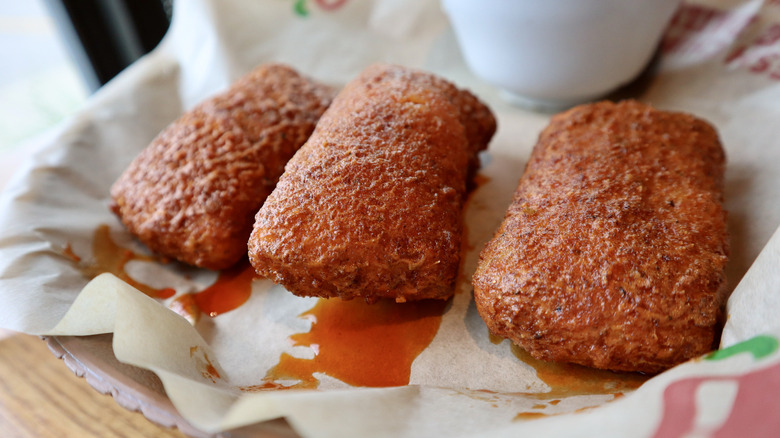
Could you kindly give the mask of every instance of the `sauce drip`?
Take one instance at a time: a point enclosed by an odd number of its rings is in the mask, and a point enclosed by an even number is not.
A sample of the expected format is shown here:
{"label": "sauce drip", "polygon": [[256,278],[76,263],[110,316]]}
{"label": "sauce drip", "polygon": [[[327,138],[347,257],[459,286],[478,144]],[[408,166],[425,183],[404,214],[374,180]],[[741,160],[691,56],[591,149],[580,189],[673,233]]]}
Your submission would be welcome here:
{"label": "sauce drip", "polygon": [[[253,387],[253,389],[316,388],[320,383],[313,374],[323,373],[353,386],[374,387],[387,387],[407,385],[410,377],[412,362],[432,341],[438,330],[447,301],[431,300],[402,303],[396,303],[391,300],[382,300],[373,304],[367,304],[361,300],[320,299],[312,309],[300,315],[301,318],[309,319],[313,322],[309,332],[296,334],[290,337],[295,346],[308,346],[315,351],[314,359],[300,359],[283,352],[277,365],[268,372],[264,384]],[[291,386],[281,386],[278,382],[288,380],[299,381]]]}
{"label": "sauce drip", "polygon": [[66,244],[62,250],[63,255],[65,256],[74,262],[77,263],[81,262],[81,257],[80,257],[73,251],[72,247],[69,243],[67,244]]}
{"label": "sauce drip", "polygon": [[547,416],[548,415],[542,412],[523,412],[516,414],[516,415],[513,419],[514,421],[521,420],[526,420],[542,418]]}

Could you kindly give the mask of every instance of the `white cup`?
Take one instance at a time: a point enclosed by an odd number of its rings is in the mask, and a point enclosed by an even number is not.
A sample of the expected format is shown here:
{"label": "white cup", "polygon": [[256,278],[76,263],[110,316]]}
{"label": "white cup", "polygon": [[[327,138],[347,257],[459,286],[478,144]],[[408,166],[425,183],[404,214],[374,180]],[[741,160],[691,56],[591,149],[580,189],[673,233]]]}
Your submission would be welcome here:
{"label": "white cup", "polygon": [[652,58],[663,32],[681,0],[442,0],[443,8],[448,15],[467,64],[477,76],[500,88],[504,97],[514,104],[551,109],[563,108],[599,98],[627,83],[639,75]]}

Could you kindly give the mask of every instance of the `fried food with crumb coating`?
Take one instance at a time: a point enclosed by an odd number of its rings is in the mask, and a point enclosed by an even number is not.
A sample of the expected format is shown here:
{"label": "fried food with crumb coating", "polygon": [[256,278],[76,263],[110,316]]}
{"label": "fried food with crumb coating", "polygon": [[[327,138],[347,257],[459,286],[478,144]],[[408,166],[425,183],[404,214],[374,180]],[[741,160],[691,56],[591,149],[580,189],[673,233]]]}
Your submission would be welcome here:
{"label": "fried food with crumb coating", "polygon": [[273,189],[287,162],[307,139],[335,94],[334,90],[301,75],[287,65],[269,64],[257,68],[236,82],[226,91],[201,103],[163,130],[130,165],[111,188],[111,208],[130,232],[156,253],[196,266],[212,269],[222,269],[233,265],[245,256],[255,214]]}
{"label": "fried food with crumb coating", "polygon": [[371,303],[383,297],[400,302],[432,298],[445,299],[452,295],[459,267],[463,224],[462,212],[467,192],[467,181],[478,162],[477,153],[486,147],[496,128],[496,123],[491,111],[471,94],[434,75],[397,66],[375,65],[369,67],[343,89],[323,116],[309,140],[290,161],[276,188],[258,213],[249,245],[250,260],[259,275],[270,278],[300,296],[338,297],[348,299],[360,297]]}
{"label": "fried food with crumb coating", "polygon": [[604,102],[579,106],[553,117],[548,127],[542,131],[502,224],[482,252],[473,282],[476,307],[492,333],[509,339],[539,359],[574,363],[602,369],[655,373],[712,350],[726,283],[724,271],[729,251],[725,212],[722,207],[725,155],[714,128],[706,122],[687,114],[660,111],[632,100],[618,103]]}

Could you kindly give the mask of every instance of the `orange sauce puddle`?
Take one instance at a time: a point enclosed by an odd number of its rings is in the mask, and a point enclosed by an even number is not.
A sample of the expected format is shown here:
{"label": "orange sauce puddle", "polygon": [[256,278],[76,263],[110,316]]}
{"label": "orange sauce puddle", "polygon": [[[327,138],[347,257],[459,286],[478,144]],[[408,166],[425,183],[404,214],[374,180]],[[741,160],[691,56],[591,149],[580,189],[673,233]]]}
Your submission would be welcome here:
{"label": "orange sauce puddle", "polygon": [[132,260],[149,261],[159,260],[155,257],[138,254],[117,244],[112,240],[108,225],[100,225],[95,231],[93,236],[92,251],[94,259],[91,263],[81,264],[81,258],[77,256],[69,245],[64,246],[63,254],[78,264],[82,272],[86,277],[91,279],[102,273],[111,273],[152,298],[164,299],[169,298],[176,294],[173,288],[155,288],[137,281],[130,277],[125,270],[126,264]]}
{"label": "orange sauce puddle", "polygon": [[[438,330],[447,301],[427,300],[415,302],[397,303],[390,300],[381,300],[374,304],[367,304],[361,300],[320,299],[312,309],[300,315],[301,318],[309,319],[313,322],[309,332],[295,334],[290,338],[294,346],[308,346],[316,353],[313,359],[300,359],[284,353],[280,356],[279,363],[267,373],[264,384],[243,388],[251,390],[302,388],[318,388],[319,382],[314,373],[322,373],[353,386],[372,387],[387,387],[408,385],[412,362],[432,341]],[[280,384],[279,381],[298,381],[290,386]]]}
{"label": "orange sauce puddle", "polygon": [[[515,344],[511,344],[511,351],[521,361],[531,366],[536,371],[537,377],[551,388],[547,392],[539,393],[523,393],[519,395],[545,401],[545,404],[536,404],[531,408],[539,410],[559,404],[563,398],[582,395],[613,395],[613,400],[622,398],[626,392],[630,392],[638,388],[652,376],[639,373],[617,372],[596,369],[574,364],[543,361],[533,357],[526,351]],[[513,420],[525,420],[538,418],[549,415],[556,415],[537,411],[519,412]],[[498,336],[490,334],[491,343],[498,344],[505,340]],[[577,412],[593,408],[586,407],[578,410]]]}
{"label": "orange sauce puddle", "polygon": [[257,277],[253,268],[249,263],[247,259],[228,269],[220,272],[216,281],[210,286],[199,292],[180,296],[173,302],[171,308],[175,311],[191,321],[198,321],[201,312],[214,317],[238,308],[250,298],[252,289],[252,282]]}
{"label": "orange sauce puddle", "polygon": [[548,416],[548,415],[542,412],[521,412],[521,413],[516,414],[512,421],[523,420],[535,419],[542,418]]}
{"label": "orange sauce puddle", "polygon": [[[512,343],[511,350],[516,358],[532,367],[537,372],[537,377],[550,387],[549,392],[525,394],[541,399],[557,399],[580,395],[593,395],[614,394],[616,399],[625,392],[629,392],[638,388],[652,376],[646,374],[625,372],[617,372],[596,369],[574,364],[543,361],[535,358],[522,348]],[[495,344],[501,343],[505,338],[490,334],[490,341]],[[557,404],[561,400],[552,400]]]}
{"label": "orange sauce puddle", "polygon": [[[216,281],[204,290],[196,293],[181,295],[169,304],[170,308],[194,323],[198,320],[202,312],[213,317],[238,308],[249,299],[255,274],[247,259],[233,267],[220,272]],[[134,260],[167,263],[165,259],[158,256],[151,256],[136,253],[119,245],[112,239],[108,225],[101,225],[94,231],[92,247],[93,261],[85,262],[73,250],[69,243],[62,248],[62,255],[73,261],[85,276],[91,279],[102,273],[111,273],[152,298],[165,299],[173,297],[176,292],[173,288],[155,288],[135,280],[125,270],[127,263]]]}
{"label": "orange sauce puddle", "polygon": [[512,350],[516,357],[536,369],[537,377],[551,388],[548,392],[537,394],[541,397],[555,399],[581,395],[618,394],[635,390],[645,382],[651,376],[638,373],[625,373],[594,369],[574,364],[550,362],[535,359],[523,349],[512,344]]}

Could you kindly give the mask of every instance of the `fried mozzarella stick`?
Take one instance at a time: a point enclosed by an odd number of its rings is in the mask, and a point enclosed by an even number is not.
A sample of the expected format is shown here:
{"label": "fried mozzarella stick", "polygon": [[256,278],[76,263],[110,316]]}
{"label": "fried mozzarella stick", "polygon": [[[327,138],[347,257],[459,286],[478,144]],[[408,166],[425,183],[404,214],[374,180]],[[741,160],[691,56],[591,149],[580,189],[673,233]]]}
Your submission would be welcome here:
{"label": "fried mozzarella stick", "polygon": [[273,189],[287,162],[308,138],[319,118],[330,103],[335,92],[328,87],[315,82],[282,65],[263,65],[239,80],[226,91],[198,105],[166,128],[130,165],[111,188],[112,209],[131,233],[155,252],[196,266],[213,269],[227,268],[245,256],[255,214]]}
{"label": "fried mozzarella stick", "polygon": [[452,295],[459,265],[463,224],[462,213],[470,170],[477,165],[477,152],[485,148],[495,129],[495,120],[489,110],[472,95],[433,75],[396,66],[375,65],[368,68],[341,91],[318,124],[312,136],[289,163],[276,188],[258,213],[249,243],[250,260],[258,273],[283,285],[295,295],[350,298],[361,297],[371,302],[384,297],[400,302],[430,298],[445,299]]}
{"label": "fried mozzarella stick", "polygon": [[556,116],[540,135],[504,220],[482,252],[473,281],[477,309],[491,331],[514,342],[539,359],[574,363],[604,369],[655,373],[702,354],[712,349],[725,280],[724,271],[728,254],[728,238],[722,192],[725,156],[716,132],[708,123],[687,114],[659,111],[638,102],[628,101],[616,104],[605,102],[580,106]]}

